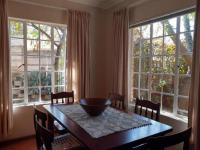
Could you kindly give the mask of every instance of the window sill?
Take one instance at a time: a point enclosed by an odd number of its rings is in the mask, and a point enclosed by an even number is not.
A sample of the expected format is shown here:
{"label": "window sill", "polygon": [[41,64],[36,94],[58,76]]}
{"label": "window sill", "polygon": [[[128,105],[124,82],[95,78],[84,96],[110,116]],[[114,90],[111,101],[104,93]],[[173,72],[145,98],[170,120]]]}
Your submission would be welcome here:
{"label": "window sill", "polygon": [[40,105],[51,104],[51,102],[49,101],[45,102],[38,102],[30,103],[24,104],[26,103],[20,104],[13,104],[13,108],[24,107],[29,106]]}

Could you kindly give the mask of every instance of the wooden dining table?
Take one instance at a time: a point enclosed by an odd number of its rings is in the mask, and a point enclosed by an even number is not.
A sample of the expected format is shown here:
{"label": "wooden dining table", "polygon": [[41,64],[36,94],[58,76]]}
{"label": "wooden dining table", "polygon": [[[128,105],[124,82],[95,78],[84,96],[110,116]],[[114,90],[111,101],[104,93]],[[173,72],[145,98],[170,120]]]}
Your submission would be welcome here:
{"label": "wooden dining table", "polygon": [[[138,128],[130,129],[123,131],[118,132],[98,138],[94,138],[89,135],[85,130],[74,121],[62,112],[55,106],[57,105],[53,105],[49,104],[51,105],[43,105],[44,109],[48,112],[48,118],[49,116],[48,123],[49,129],[52,130],[53,128],[53,123],[55,119],[58,122],[65,128],[75,137],[79,140],[85,149],[92,150],[101,150],[116,149],[120,149],[120,150],[129,148],[143,143],[150,137],[160,136],[168,133],[172,131],[172,127],[168,125],[149,119],[148,120],[151,122],[151,125],[139,127]],[[147,118],[143,117],[144,116],[139,116],[139,117],[147,119]]]}

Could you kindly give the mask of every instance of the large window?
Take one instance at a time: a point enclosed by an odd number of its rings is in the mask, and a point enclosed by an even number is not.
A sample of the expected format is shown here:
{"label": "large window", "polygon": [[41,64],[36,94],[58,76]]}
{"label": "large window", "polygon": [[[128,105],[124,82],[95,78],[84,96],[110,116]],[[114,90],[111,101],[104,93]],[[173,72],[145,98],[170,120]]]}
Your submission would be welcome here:
{"label": "large window", "polygon": [[12,80],[12,88],[13,104],[25,104],[39,102],[44,102],[50,100],[50,93],[64,91],[65,87],[65,76],[66,44],[66,27],[59,25],[53,25],[31,21],[27,21],[18,19],[9,19],[10,35],[11,64]]}
{"label": "large window", "polygon": [[[131,64],[132,64],[131,70],[132,70],[131,76],[132,80],[132,87],[131,91],[132,97],[139,97],[143,99],[147,99],[152,101],[161,103],[161,110],[167,112],[172,113],[177,116],[187,116],[188,112],[188,102],[191,77],[192,54],[193,46],[194,23],[195,21],[195,13],[189,13],[184,15],[148,24],[141,26],[135,27],[130,29],[130,45],[132,52]],[[132,100],[130,106],[133,102]]]}

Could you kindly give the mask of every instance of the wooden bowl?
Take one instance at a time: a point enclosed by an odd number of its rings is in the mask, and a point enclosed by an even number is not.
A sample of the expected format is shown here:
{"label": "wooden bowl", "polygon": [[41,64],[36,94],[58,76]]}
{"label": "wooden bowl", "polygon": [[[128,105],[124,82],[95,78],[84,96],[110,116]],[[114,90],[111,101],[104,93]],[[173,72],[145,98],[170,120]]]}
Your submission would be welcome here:
{"label": "wooden bowl", "polygon": [[112,103],[111,102],[109,99],[101,98],[85,98],[80,100],[80,104],[85,111],[91,116],[97,116],[101,114],[107,107],[108,106]]}

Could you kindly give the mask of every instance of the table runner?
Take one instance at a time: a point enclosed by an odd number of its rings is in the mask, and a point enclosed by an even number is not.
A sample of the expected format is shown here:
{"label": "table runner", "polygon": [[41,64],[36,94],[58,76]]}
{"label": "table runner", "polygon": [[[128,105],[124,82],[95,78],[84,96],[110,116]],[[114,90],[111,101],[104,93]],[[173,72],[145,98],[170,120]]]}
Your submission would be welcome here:
{"label": "table runner", "polygon": [[56,106],[60,111],[66,115],[71,119],[74,121],[90,135],[94,138],[98,138],[104,136],[117,132],[126,130],[140,127],[144,126],[151,125],[150,121],[148,119],[142,118],[140,116],[133,114],[128,114],[120,111],[113,108],[109,107],[100,115],[96,117],[92,117],[87,114],[80,105],[59,105],[57,106]]}

